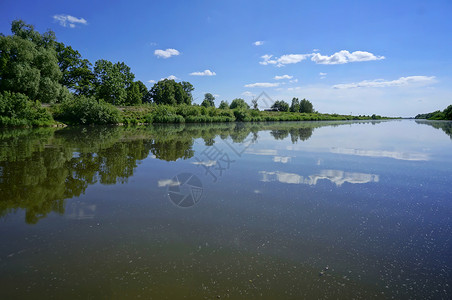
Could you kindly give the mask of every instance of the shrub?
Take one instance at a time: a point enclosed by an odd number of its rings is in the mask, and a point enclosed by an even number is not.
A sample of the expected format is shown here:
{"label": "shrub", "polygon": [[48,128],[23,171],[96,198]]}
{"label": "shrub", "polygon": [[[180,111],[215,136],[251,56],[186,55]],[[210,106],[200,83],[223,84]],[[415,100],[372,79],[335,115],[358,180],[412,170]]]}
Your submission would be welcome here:
{"label": "shrub", "polygon": [[12,93],[8,91],[0,92],[0,126],[41,126],[50,125],[54,123],[53,119],[50,113],[44,108],[41,105],[38,101],[34,102],[29,99],[26,95],[19,93]]}
{"label": "shrub", "polygon": [[80,96],[71,101],[66,101],[62,103],[55,115],[56,119],[66,123],[75,125],[80,124],[80,125],[95,124],[115,124],[119,123],[121,119],[119,110],[111,104],[106,103],[102,100],[98,101],[92,97]]}

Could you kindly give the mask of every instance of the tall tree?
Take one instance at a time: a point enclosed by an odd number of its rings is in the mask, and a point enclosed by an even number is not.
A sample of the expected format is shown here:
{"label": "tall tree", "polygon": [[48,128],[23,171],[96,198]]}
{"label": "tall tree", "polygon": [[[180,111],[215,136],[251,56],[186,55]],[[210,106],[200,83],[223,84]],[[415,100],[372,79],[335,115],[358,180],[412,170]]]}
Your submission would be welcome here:
{"label": "tall tree", "polygon": [[248,109],[250,108],[248,104],[246,103],[244,99],[238,98],[237,98],[233,100],[232,101],[230,105],[230,109],[240,108],[244,109]]}
{"label": "tall tree", "polygon": [[201,105],[205,107],[215,107],[215,101],[214,103],[215,98],[211,93],[207,93],[204,95],[204,99]]}
{"label": "tall tree", "polygon": [[[159,104],[175,105],[180,104],[191,104],[191,97],[190,95],[181,83],[178,83],[173,80],[168,79],[164,79],[154,84],[154,86],[150,89],[148,98],[150,97],[154,103]],[[186,83],[185,86],[187,87],[189,83]]]}
{"label": "tall tree", "polygon": [[295,98],[295,96],[292,100],[291,106],[290,107],[290,111],[293,112],[299,112],[300,110],[300,104],[298,98]]}
{"label": "tall tree", "polygon": [[271,108],[274,110],[284,112],[288,112],[289,110],[289,104],[282,100],[281,101],[277,100],[272,106]]}
{"label": "tall tree", "polygon": [[48,32],[42,35],[34,29],[32,25],[27,25],[21,20],[12,22],[12,36],[0,36],[0,91],[10,91],[27,95],[30,99],[48,103],[61,101],[68,96],[68,91],[59,82],[61,78],[62,74],[59,68],[56,53],[54,49],[55,37],[53,32]]}
{"label": "tall tree", "polygon": [[56,43],[55,48],[58,60],[58,64],[62,73],[62,78],[60,79],[60,83],[77,94],[88,95],[92,93],[94,88],[95,76],[92,70],[92,64],[86,59],[82,59],[81,54],[70,46],[66,46],[62,43]]}
{"label": "tall tree", "polygon": [[114,63],[102,59],[95,62],[94,72],[96,79],[96,91],[97,97],[115,105],[121,105],[126,102],[127,94],[127,90],[132,84],[135,76],[127,65],[122,62]]}
{"label": "tall tree", "polygon": [[313,106],[311,102],[308,100],[304,99],[300,101],[300,112],[303,113],[313,113]]}
{"label": "tall tree", "polygon": [[223,100],[220,102],[219,109],[228,109],[229,107],[229,103],[227,101]]}

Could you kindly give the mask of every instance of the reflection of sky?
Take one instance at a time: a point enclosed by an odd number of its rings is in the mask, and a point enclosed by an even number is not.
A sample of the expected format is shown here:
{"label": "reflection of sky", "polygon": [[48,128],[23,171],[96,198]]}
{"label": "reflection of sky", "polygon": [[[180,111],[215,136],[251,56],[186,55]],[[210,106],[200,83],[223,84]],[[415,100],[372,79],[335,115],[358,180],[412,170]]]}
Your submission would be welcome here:
{"label": "reflection of sky", "polygon": [[80,220],[87,219],[92,219],[95,217],[96,205],[82,202],[73,202],[72,204],[67,206],[65,214],[67,218],[72,219]]}
{"label": "reflection of sky", "polygon": [[330,149],[331,153],[362,156],[373,157],[383,157],[396,159],[400,160],[419,161],[425,161],[429,160],[429,154],[423,153],[417,153],[399,152],[395,151],[377,150],[352,149],[342,148],[334,148],[334,147]]}
{"label": "reflection of sky", "polygon": [[291,161],[291,157],[289,156],[274,156],[273,159],[274,162],[284,163],[284,164],[289,162]]}
{"label": "reflection of sky", "polygon": [[354,184],[362,184],[372,182],[379,182],[379,176],[374,174],[359,173],[351,172],[346,172],[339,170],[322,170],[317,174],[311,175],[307,177],[302,176],[294,173],[289,173],[278,171],[273,172],[263,171],[258,172],[262,175],[261,181],[266,182],[277,181],[282,183],[295,184],[299,184],[316,185],[318,182],[318,180],[326,179],[334,183],[339,186],[346,182]]}
{"label": "reflection of sky", "polygon": [[161,179],[163,180],[158,180],[158,187],[177,186],[179,185],[179,182],[172,179]]}

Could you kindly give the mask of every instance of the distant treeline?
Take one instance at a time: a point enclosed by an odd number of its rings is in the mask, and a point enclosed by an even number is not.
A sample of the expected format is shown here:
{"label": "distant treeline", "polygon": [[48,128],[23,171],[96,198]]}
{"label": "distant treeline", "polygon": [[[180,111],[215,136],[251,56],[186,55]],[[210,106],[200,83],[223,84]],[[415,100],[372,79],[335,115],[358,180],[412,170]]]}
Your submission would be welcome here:
{"label": "distant treeline", "polygon": [[168,79],[160,80],[148,90],[144,83],[136,79],[130,68],[123,62],[114,63],[100,58],[93,64],[70,46],[56,40],[55,32],[49,31],[42,34],[38,32],[30,25],[21,20],[14,20],[11,27],[12,35],[7,36],[0,33],[0,127],[11,126],[27,127],[32,126],[47,126],[62,123],[72,125],[84,124],[157,123],[254,121],[344,120],[381,119],[380,115],[360,116],[320,114],[314,110],[313,105],[309,100],[293,98],[291,105],[282,100],[275,101],[270,108],[263,111],[259,110],[258,100],[252,100],[252,107],[241,98],[234,99],[230,104],[226,101],[221,101],[219,108],[215,107],[215,97],[207,92],[201,105],[193,104],[192,92],[194,88],[192,84],[186,81],[178,82]]}
{"label": "distant treeline", "polygon": [[447,108],[442,111],[439,110],[434,112],[429,113],[421,114],[416,115],[415,119],[419,119],[436,120],[452,120],[452,105],[449,105]]}

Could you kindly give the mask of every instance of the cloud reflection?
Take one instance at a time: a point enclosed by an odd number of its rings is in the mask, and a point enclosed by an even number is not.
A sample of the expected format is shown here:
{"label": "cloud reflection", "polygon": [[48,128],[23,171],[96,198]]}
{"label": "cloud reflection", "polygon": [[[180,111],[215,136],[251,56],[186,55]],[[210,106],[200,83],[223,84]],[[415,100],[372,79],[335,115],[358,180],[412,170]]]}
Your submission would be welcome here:
{"label": "cloud reflection", "polygon": [[179,182],[172,179],[163,179],[158,181],[158,187],[174,186],[178,186],[180,184]]}
{"label": "cloud reflection", "polygon": [[273,172],[263,171],[258,172],[262,175],[261,181],[266,182],[277,181],[282,183],[295,184],[301,184],[316,185],[318,182],[318,180],[326,179],[334,183],[339,187],[346,182],[354,184],[361,184],[373,182],[379,182],[379,176],[374,174],[360,173],[350,172],[346,172],[338,170],[321,170],[319,174],[309,175],[311,176],[306,177],[293,173],[289,173],[277,171]]}
{"label": "cloud reflection", "polygon": [[430,158],[428,154],[422,153],[411,153],[394,151],[376,150],[351,149],[345,148],[336,148],[332,147],[330,151],[332,153],[351,155],[363,156],[370,157],[384,157],[391,158],[399,160],[418,161],[428,161]]}
{"label": "cloud reflection", "polygon": [[289,156],[274,156],[273,159],[274,162],[284,163],[283,164],[287,163],[291,161],[291,157]]}

